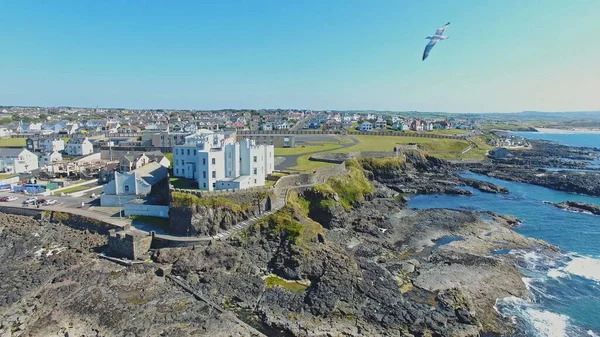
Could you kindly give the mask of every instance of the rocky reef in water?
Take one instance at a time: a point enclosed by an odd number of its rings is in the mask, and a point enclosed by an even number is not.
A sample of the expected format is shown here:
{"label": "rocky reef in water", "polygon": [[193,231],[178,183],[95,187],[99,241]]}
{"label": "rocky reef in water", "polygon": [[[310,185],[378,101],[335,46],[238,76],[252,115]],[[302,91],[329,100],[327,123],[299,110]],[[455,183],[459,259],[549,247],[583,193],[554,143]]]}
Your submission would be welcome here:
{"label": "rocky reef in water", "polygon": [[547,202],[545,203],[551,204],[558,208],[573,212],[581,212],[588,213],[596,215],[600,215],[600,206],[595,205],[581,202],[571,201],[566,201],[558,203]]}

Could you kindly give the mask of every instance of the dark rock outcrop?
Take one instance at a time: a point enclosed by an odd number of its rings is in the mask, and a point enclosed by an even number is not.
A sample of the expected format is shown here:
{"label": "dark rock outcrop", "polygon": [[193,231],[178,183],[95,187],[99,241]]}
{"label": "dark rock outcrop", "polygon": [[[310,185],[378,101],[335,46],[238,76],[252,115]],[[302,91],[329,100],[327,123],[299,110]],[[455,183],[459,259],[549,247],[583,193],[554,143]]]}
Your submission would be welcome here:
{"label": "dark rock outcrop", "polygon": [[560,203],[555,203],[547,202],[557,207],[568,211],[577,212],[585,212],[590,213],[596,215],[600,215],[600,206],[595,205],[581,202],[569,201],[565,201]]}

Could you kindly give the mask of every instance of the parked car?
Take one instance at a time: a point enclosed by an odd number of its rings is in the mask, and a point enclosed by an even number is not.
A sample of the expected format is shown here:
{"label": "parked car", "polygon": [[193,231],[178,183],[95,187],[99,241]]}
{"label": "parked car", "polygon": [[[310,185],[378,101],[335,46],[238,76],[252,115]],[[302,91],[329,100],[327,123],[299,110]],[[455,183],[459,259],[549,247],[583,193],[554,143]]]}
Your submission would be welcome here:
{"label": "parked car", "polygon": [[57,200],[53,199],[47,199],[49,200],[45,200],[43,204],[46,205],[52,205],[57,203]]}
{"label": "parked car", "polygon": [[18,200],[18,197],[12,196],[5,196],[7,197],[2,197],[0,200],[3,202],[8,202]]}
{"label": "parked car", "polygon": [[23,204],[30,204],[35,203],[39,200],[38,199],[37,197],[30,197],[26,199],[23,202]]}

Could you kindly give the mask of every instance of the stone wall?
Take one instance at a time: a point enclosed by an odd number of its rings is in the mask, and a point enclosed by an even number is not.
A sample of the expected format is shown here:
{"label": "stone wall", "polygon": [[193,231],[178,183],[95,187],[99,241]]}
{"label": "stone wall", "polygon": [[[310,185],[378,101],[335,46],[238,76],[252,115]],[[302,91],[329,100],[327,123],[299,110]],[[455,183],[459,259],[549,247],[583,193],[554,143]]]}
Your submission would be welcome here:
{"label": "stone wall", "polygon": [[47,220],[51,222],[59,222],[73,228],[81,230],[88,230],[91,232],[102,234],[107,234],[110,229],[118,228],[120,227],[99,220],[93,219],[87,217],[74,214],[67,213],[55,211],[44,211],[42,214],[43,219]]}
{"label": "stone wall", "polygon": [[140,216],[148,216],[165,218],[169,218],[169,207],[162,205],[152,205],[133,203],[127,203],[123,205],[124,211],[125,216],[139,215]]}
{"label": "stone wall", "polygon": [[123,230],[118,232],[112,228],[109,232],[108,241],[110,254],[114,256],[127,258],[132,260],[145,259],[146,256],[152,244],[153,236],[144,234],[131,232],[129,224],[123,228]]}
{"label": "stone wall", "polygon": [[6,207],[0,206],[0,212],[8,214],[20,215],[25,216],[30,216],[39,219],[43,216],[42,215],[43,210],[35,208],[25,208],[27,207],[20,208]]}
{"label": "stone wall", "polygon": [[[391,152],[360,152],[338,153],[325,153],[312,155],[309,160],[335,163],[339,163],[356,158],[362,157],[379,158],[393,158],[401,155],[401,153],[395,152],[389,151]],[[402,149],[399,151],[408,150],[415,150],[418,148],[413,148],[413,146],[407,145],[408,148]]]}

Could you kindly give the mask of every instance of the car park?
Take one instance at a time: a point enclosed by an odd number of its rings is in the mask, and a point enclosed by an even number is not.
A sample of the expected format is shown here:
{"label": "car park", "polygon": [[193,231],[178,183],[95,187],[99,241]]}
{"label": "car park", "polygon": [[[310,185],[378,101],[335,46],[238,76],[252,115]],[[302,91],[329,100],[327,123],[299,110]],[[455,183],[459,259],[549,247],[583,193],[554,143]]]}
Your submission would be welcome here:
{"label": "car park", "polygon": [[30,197],[26,199],[23,202],[23,204],[30,204],[38,202],[38,198],[36,197]]}

